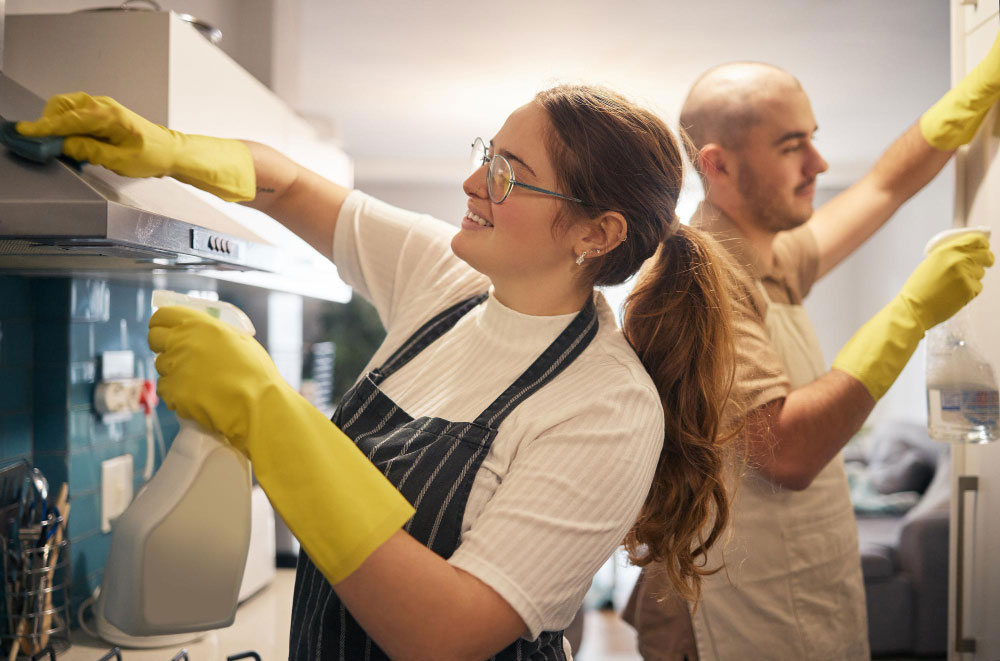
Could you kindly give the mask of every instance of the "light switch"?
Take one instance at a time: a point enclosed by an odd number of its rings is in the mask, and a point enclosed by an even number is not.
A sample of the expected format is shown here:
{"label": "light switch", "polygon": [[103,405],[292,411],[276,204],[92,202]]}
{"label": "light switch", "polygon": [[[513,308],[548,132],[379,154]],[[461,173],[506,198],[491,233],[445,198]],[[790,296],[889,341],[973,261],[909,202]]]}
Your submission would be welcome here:
{"label": "light switch", "polygon": [[101,530],[106,533],[111,531],[111,522],[123,513],[130,503],[133,495],[133,458],[131,454],[125,454],[102,462],[102,503]]}

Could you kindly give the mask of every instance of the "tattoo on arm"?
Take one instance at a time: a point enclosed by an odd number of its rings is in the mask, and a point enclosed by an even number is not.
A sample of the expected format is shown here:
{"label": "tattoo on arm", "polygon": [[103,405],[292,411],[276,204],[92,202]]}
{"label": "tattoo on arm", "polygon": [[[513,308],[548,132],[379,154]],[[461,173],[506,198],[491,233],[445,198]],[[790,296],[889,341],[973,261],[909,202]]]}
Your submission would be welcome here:
{"label": "tattoo on arm", "polygon": [[274,193],[276,189],[269,187],[259,187],[259,186],[256,188],[257,192],[270,193]]}

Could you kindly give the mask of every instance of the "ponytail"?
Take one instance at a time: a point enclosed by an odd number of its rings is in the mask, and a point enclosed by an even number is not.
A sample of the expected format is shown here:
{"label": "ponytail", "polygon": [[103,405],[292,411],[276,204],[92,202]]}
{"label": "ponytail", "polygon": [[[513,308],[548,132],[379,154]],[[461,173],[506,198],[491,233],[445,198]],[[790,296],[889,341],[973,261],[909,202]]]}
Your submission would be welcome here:
{"label": "ponytail", "polygon": [[632,562],[639,566],[661,562],[674,589],[686,599],[696,600],[700,595],[700,579],[721,569],[705,567],[708,550],[719,538],[729,519],[729,499],[723,478],[727,463],[725,443],[735,434],[722,435],[724,410],[734,381],[735,368],[730,309],[733,272],[723,252],[712,239],[700,231],[681,225],[674,235],[662,242],[650,265],[643,270],[625,306],[624,333],[656,385],[664,409],[665,436],[654,479],[639,516],[624,542]]}
{"label": "ponytail", "polygon": [[624,541],[634,564],[662,563],[680,595],[697,598],[702,576],[715,572],[704,567],[706,552],[717,541],[729,518],[729,502],[722,478],[728,467],[719,428],[735,374],[730,322],[730,279],[736,271],[710,238],[679,223],[675,212],[682,185],[684,165],[681,147],[661,118],[607,89],[583,86],[558,86],[535,96],[550,118],[549,151],[563,191],[588,203],[565,202],[564,222],[582,222],[610,209],[621,213],[628,223],[627,240],[598,259],[588,260],[580,275],[596,285],[621,284],[647,263],[627,303],[623,330],[658,388],[665,417],[665,441],[651,487],[638,520]]}

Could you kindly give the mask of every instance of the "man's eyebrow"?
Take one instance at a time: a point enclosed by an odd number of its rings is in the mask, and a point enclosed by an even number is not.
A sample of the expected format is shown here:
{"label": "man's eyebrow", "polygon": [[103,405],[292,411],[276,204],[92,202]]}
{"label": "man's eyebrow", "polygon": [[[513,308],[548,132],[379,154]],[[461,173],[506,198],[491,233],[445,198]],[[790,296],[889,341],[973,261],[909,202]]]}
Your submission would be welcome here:
{"label": "man's eyebrow", "polygon": [[[508,150],[501,150],[500,154],[510,161],[515,161],[521,164],[533,176],[537,177],[537,175],[529,165],[519,157]],[[493,142],[491,139],[490,144],[491,151],[493,148]]]}
{"label": "man's eyebrow", "polygon": [[773,142],[773,146],[777,146],[784,142],[791,140],[803,139],[808,137],[818,131],[818,126],[813,129],[812,133],[807,133],[803,131],[794,131],[783,134],[782,136]]}

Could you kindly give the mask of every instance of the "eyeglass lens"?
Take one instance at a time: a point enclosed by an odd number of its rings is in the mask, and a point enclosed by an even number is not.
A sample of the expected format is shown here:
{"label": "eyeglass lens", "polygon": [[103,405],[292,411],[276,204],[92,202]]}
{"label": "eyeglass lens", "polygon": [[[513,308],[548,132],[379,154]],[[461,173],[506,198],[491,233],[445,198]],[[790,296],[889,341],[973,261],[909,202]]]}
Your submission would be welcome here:
{"label": "eyeglass lens", "polygon": [[481,138],[477,138],[472,145],[471,163],[473,172],[489,160],[489,167],[487,173],[487,186],[490,199],[497,204],[502,203],[508,195],[512,186],[513,173],[510,164],[503,156],[497,155],[489,157],[486,145]]}
{"label": "eyeglass lens", "polygon": [[488,190],[491,199],[494,203],[499,204],[503,202],[509,194],[512,187],[512,174],[511,167],[508,161],[502,156],[495,154],[490,161],[490,165],[487,176]]}

